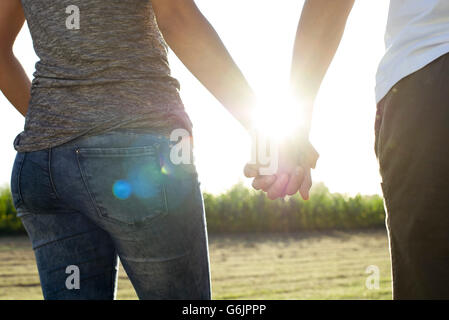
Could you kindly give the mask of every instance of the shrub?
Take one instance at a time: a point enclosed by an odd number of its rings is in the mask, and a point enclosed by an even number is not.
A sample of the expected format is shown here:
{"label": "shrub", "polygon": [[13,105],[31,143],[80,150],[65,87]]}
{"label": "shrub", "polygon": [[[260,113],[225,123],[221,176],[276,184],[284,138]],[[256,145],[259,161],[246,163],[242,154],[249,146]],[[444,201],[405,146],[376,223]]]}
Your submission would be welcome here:
{"label": "shrub", "polygon": [[[210,233],[274,232],[295,232],[305,230],[344,229],[355,229],[380,227],[384,225],[385,215],[382,197],[376,195],[372,196],[358,195],[351,197],[336,193],[330,193],[324,184],[318,183],[312,188],[310,200],[306,201],[302,200],[299,195],[273,201],[268,199],[263,192],[248,189],[241,183],[236,185],[223,194],[215,195],[204,193],[204,200],[206,212],[208,229]],[[9,188],[3,188],[0,192],[0,234],[15,233],[23,233],[24,229],[16,215]]]}

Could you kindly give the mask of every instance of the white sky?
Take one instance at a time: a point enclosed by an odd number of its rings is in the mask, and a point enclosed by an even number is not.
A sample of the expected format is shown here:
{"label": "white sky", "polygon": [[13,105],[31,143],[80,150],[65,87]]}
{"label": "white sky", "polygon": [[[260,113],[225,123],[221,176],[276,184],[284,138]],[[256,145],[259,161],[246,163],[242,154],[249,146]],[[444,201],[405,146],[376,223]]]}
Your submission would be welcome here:
{"label": "white sky", "polygon": [[[374,119],[375,115],[374,82],[376,69],[384,50],[383,40],[389,0],[358,0],[355,5],[349,19],[343,40],[322,86],[315,107],[311,140],[321,156],[313,176],[315,181],[323,181],[332,191],[352,194],[361,193],[365,194],[380,193],[378,167],[374,154]],[[294,37],[303,2],[298,0],[196,0],[197,4],[218,32],[228,49],[258,95],[271,101],[283,92],[287,85]],[[245,162],[249,158],[250,138],[240,126],[185,68],[174,55],[169,54],[173,75],[180,80],[182,97],[194,124],[196,164],[204,192],[222,192],[242,179],[249,184],[241,172]],[[0,184],[9,184],[12,166],[16,152],[12,145],[15,136],[23,129],[24,119],[4,97],[0,94],[0,149],[2,153],[0,160]],[[26,25],[19,35],[14,48],[15,53],[31,78],[36,58]]]}

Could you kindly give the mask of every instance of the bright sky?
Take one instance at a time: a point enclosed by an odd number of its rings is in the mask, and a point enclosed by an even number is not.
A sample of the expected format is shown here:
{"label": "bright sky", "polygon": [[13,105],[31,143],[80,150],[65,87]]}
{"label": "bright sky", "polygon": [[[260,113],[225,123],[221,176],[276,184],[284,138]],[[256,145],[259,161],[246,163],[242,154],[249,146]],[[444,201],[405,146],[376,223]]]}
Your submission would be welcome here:
{"label": "bright sky", "polygon": [[[374,127],[375,107],[374,90],[376,69],[384,50],[383,38],[388,10],[389,0],[357,1],[350,16],[342,43],[321,88],[315,107],[311,140],[320,155],[317,167],[313,174],[314,181],[323,181],[333,192],[370,194],[380,193],[378,167],[374,154]],[[284,0],[275,2],[268,0],[196,0],[198,6],[215,28],[237,63],[258,95],[263,99],[276,100],[287,87],[294,37],[303,2],[298,0]],[[204,191],[217,193],[225,190],[241,180],[248,184],[242,173],[243,167],[250,154],[250,138],[240,126],[185,68],[173,53],[169,55],[172,73],[181,83],[181,93],[188,112],[194,124],[196,164]],[[12,166],[16,152],[12,145],[15,136],[23,129],[24,119],[1,94],[0,97],[1,114],[0,121],[0,149],[2,153],[0,160],[0,184],[9,184]],[[24,26],[13,49],[31,78],[37,58],[34,53],[27,26]]]}

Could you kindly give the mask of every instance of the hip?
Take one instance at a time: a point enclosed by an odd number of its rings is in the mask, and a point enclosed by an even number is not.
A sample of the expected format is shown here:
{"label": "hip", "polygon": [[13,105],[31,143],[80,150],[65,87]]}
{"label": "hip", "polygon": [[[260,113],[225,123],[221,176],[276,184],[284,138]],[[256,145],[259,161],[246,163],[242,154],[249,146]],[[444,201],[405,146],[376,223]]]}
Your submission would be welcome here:
{"label": "hip", "polygon": [[103,223],[121,224],[125,226],[140,224],[171,212],[172,216],[181,215],[189,208],[188,212],[202,212],[202,202],[197,173],[193,160],[193,151],[185,147],[181,152],[187,152],[188,156],[179,155],[179,141],[173,141],[166,135],[121,128],[97,135],[78,138],[57,147],[31,152],[18,152],[14,164],[11,179],[11,189],[13,196],[13,201],[19,216],[51,212],[62,213],[67,212],[68,208],[83,212]]}

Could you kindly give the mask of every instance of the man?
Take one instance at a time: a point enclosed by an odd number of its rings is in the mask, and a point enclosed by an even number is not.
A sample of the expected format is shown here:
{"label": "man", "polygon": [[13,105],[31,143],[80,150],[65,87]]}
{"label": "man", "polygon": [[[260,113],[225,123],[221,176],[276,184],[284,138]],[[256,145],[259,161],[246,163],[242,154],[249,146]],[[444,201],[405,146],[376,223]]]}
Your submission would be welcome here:
{"label": "man", "polygon": [[[447,143],[449,132],[449,0],[391,0],[386,35],[386,51],[378,69],[376,80],[377,113],[375,125],[376,142],[375,149],[379,162],[387,215],[387,225],[392,263],[393,299],[449,299],[449,167]],[[294,94],[306,101],[304,112],[310,115],[320,85],[340,42],[348,16],[355,0],[307,0],[304,5],[296,38],[291,77]],[[260,176],[255,179],[255,188],[269,191],[277,180],[267,176]],[[281,197],[286,193],[278,183],[274,195]],[[254,172],[247,168],[246,176],[255,176]],[[310,169],[303,164],[303,168],[309,175]],[[307,135],[308,128],[302,136]]]}

